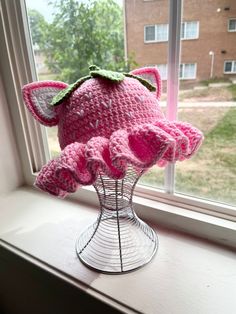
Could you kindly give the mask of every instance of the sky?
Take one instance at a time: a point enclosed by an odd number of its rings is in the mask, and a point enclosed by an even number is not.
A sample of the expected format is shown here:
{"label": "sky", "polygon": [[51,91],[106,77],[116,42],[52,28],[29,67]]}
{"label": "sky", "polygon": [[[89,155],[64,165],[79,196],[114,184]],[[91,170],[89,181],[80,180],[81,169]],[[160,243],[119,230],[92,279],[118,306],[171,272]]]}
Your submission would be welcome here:
{"label": "sky", "polygon": [[[52,20],[53,7],[52,5],[48,5],[48,0],[36,0],[38,1],[32,0],[26,0],[26,4],[27,8],[34,9],[40,12],[44,17],[46,21],[51,22]],[[116,0],[117,3],[121,5],[122,5],[123,1],[124,0]],[[53,2],[53,0],[50,1]],[[88,1],[90,0],[86,0]]]}
{"label": "sky", "polygon": [[48,2],[48,0],[37,0],[39,1],[31,0],[26,0],[26,4],[27,8],[34,9],[40,12],[48,22],[50,22],[52,21],[52,17],[53,7],[47,4]]}

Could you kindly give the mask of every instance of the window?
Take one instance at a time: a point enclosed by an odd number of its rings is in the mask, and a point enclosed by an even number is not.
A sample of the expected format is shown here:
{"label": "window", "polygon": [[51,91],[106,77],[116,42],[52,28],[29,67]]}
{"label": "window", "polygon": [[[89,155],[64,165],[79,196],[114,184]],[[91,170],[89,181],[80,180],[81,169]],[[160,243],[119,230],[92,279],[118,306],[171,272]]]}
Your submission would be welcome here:
{"label": "window", "polygon": [[163,41],[168,41],[168,24],[157,24],[156,27],[156,41],[160,42]]}
{"label": "window", "polygon": [[156,25],[145,26],[144,28],[144,42],[163,42],[168,41],[168,24],[158,24]]}
{"label": "window", "polygon": [[[194,63],[192,64],[180,64],[179,78],[182,79],[195,79],[196,77],[196,64]],[[158,64],[157,67],[160,73],[162,80],[167,80],[167,64]]]}
{"label": "window", "polygon": [[[181,64],[179,71],[180,76],[183,80],[180,85],[179,102],[176,100],[175,105],[178,110],[178,117],[180,120],[187,121],[204,131],[206,139],[202,148],[197,156],[189,161],[168,166],[167,169],[163,169],[155,168],[146,179],[147,190],[158,196],[174,202],[179,202],[187,204],[194,201],[198,207],[204,207],[220,211],[226,210],[231,206],[229,212],[232,213],[232,207],[235,203],[236,190],[235,185],[236,181],[235,170],[235,153],[232,147],[236,146],[235,137],[235,107],[224,106],[224,102],[219,107],[219,95],[214,88],[214,95],[210,94],[212,90],[207,88],[201,93],[201,97],[199,102],[199,96],[200,92],[195,92],[193,87],[189,93],[182,94],[182,84],[188,83],[197,84],[197,82],[188,82],[187,78],[191,78],[196,77],[196,70],[198,70],[198,78],[205,79],[201,76],[201,65],[197,58],[191,63],[185,63],[187,50],[186,45],[181,48],[184,58],[180,58]],[[127,33],[127,40],[129,40],[128,50],[136,52],[137,64],[158,64],[163,76],[167,69],[166,54],[164,50],[164,57],[158,52],[152,53],[159,58],[150,60],[151,55],[139,54],[139,48],[137,41],[132,41],[132,33]],[[49,70],[53,69],[54,72],[46,74],[52,79],[59,78],[60,75],[71,75],[76,68],[83,66],[72,63],[65,62],[61,65],[60,63],[62,55],[59,54],[56,65],[51,63]],[[198,51],[200,58],[204,60],[203,67],[208,79],[210,78],[210,72],[211,60],[208,53],[212,49],[207,41],[203,41],[201,45],[205,45],[204,49]],[[32,166],[32,172],[37,171],[42,164],[45,163],[45,150],[34,151],[30,149],[29,152],[32,158],[39,159],[37,164]],[[36,139],[39,147],[46,147],[46,142],[45,131],[41,140],[41,128],[36,129],[35,136],[30,131],[29,142],[31,138]],[[59,33],[57,29],[54,34],[61,37],[47,43],[58,45],[57,48],[62,46],[62,35],[69,41],[68,33],[62,34],[65,29],[61,28]],[[234,60],[225,62],[225,73],[233,73],[235,70],[235,57]],[[51,145],[51,154],[54,149],[53,145],[56,141],[56,129],[50,129],[52,134],[49,134]],[[31,63],[34,64],[30,58],[30,62],[24,62],[11,63],[19,65],[20,69],[20,73],[24,73],[25,67]],[[20,45],[17,40],[16,34],[13,41],[15,52],[21,45],[26,46],[25,42],[20,38]],[[168,69],[175,67],[178,71],[178,61],[172,59],[168,65]],[[11,29],[14,34],[20,31],[11,25]],[[200,104],[206,99],[210,99],[207,106]],[[214,28],[214,36],[220,40],[222,33],[218,36]],[[76,50],[73,55],[69,55],[71,59],[77,57]],[[165,103],[166,95],[165,85],[164,87],[164,93],[163,103]],[[36,80],[35,77],[28,76],[28,81]],[[19,89],[22,85],[22,81],[18,81]],[[80,54],[76,62],[80,62],[81,56]],[[36,124],[32,123],[28,128],[30,129]],[[215,73],[217,74],[218,67],[215,67]],[[28,56],[21,52],[20,56]],[[214,101],[218,102],[217,106],[214,106]],[[163,11],[166,16],[168,16],[168,12]],[[157,14],[162,7],[158,7]],[[155,26],[155,39],[157,35]],[[228,100],[233,101],[233,96]],[[211,207],[210,202],[215,202]],[[155,3],[159,6],[159,0]],[[143,59],[149,57],[149,61]],[[133,32],[138,30],[134,27]],[[171,32],[176,30],[172,27]],[[142,38],[143,34],[141,31],[140,35]],[[55,148],[57,154],[59,149]],[[31,4],[36,2],[31,0]],[[184,13],[184,18],[188,18]],[[16,9],[12,12],[18,12]],[[21,19],[16,21],[20,23]],[[68,52],[61,49],[62,52]],[[49,79],[45,77],[44,72],[44,79]],[[207,32],[210,30],[202,30]],[[57,53],[54,57],[58,57]],[[66,67],[70,64],[70,68]],[[147,21],[147,24],[152,21]],[[217,57],[215,62],[218,62]]]}
{"label": "window", "polygon": [[195,79],[196,77],[196,63],[193,63],[189,64],[180,64],[180,71],[179,75],[180,79]]}
{"label": "window", "polygon": [[[148,42],[163,42],[168,41],[168,24],[157,24],[155,25],[150,25],[144,27],[145,40],[143,41]],[[196,39],[198,38],[199,34],[199,22],[195,21],[192,21],[188,22],[183,22],[181,25],[181,39],[185,40]]]}
{"label": "window", "polygon": [[228,74],[232,73],[236,73],[236,61],[225,61],[224,64],[224,73]]}
{"label": "window", "polygon": [[[166,170],[162,168],[153,168],[146,174],[145,179],[142,183],[155,188],[159,187],[162,191],[171,190],[174,194],[173,190],[195,197],[204,197],[211,199],[229,200],[233,190],[232,183],[227,197],[218,198],[218,189],[219,183],[216,179],[210,178],[210,171],[212,174],[211,159],[207,160],[205,151],[214,151],[215,139],[212,134],[212,128],[204,129],[205,126],[219,126],[220,121],[228,114],[225,107],[215,109],[213,107],[202,109],[201,102],[205,94],[210,93],[208,89],[201,92],[194,91],[194,88],[186,84],[198,84],[198,81],[190,82],[190,80],[195,80],[197,70],[199,80],[210,78],[212,60],[209,56],[209,51],[213,50],[208,41],[199,39],[199,43],[204,49],[196,54],[195,50],[189,47],[188,43],[182,45],[181,49],[184,56],[179,65],[179,78],[181,79],[180,90],[180,102],[178,110],[178,116],[180,120],[188,121],[201,129],[205,130],[207,139],[209,133],[211,137],[209,141],[207,140],[203,150],[205,154],[204,169],[207,178],[202,187],[197,186],[201,180],[194,180],[198,177],[196,174],[193,181],[195,169],[201,169],[202,159],[201,150],[195,159],[186,162],[177,164],[173,169]],[[137,34],[143,36],[140,30],[137,26],[142,21],[144,28],[144,38],[146,43],[157,42],[168,42],[168,29],[170,24],[168,18],[168,3],[165,7],[162,2],[156,1],[150,9],[152,12],[144,16],[140,7],[136,6],[136,11],[132,6],[132,1],[125,1],[126,11],[126,22],[129,25],[126,36],[127,40],[127,55],[134,53],[134,60],[139,64],[156,64],[159,69],[163,80],[163,97],[161,103],[164,110],[168,111],[166,108],[166,100],[168,97],[166,93],[167,77],[167,52],[168,44],[161,46],[162,51],[151,50],[156,48],[151,46],[142,48],[142,42],[136,39]],[[60,31],[56,29],[54,36],[60,36],[55,38],[48,38],[47,45],[56,46],[57,52],[53,58],[57,59],[56,67],[60,67],[60,72],[52,63],[49,70],[53,69],[59,80],[66,80],[61,75],[68,74],[76,72],[74,64],[83,67],[80,63],[81,57],[72,65],[72,59],[76,58],[76,36],[71,37],[70,45],[75,51],[73,58],[66,63],[61,61],[68,55],[67,49],[63,55],[61,47],[65,36],[66,44],[69,39],[64,33],[63,20],[57,20],[61,27]],[[183,21],[180,25],[181,32],[179,38],[184,40],[198,38],[199,32],[199,22],[191,20],[191,9],[185,1],[183,13]],[[50,139],[50,146],[52,155],[55,156],[58,152],[56,136],[56,129],[50,128],[48,132]],[[226,163],[221,162],[218,172],[222,174],[217,177],[222,177],[224,172],[231,173]],[[226,73],[233,73],[235,65],[235,61],[227,61],[226,66]],[[225,152],[228,147],[215,146],[222,158],[226,159]],[[214,36],[219,42],[223,34],[217,32],[214,26]],[[89,44],[83,39],[90,31],[89,27],[85,33],[80,33],[83,43]],[[154,13],[161,22],[152,25]],[[175,180],[169,181],[168,177],[170,172],[175,174]],[[214,68],[214,74],[218,75],[216,66],[217,58],[215,58],[213,66]],[[211,192],[208,191],[207,179],[212,184]],[[208,119],[212,118],[209,124],[203,119],[208,116],[207,112],[210,112]],[[182,100],[195,105],[187,106],[186,104],[182,107]],[[106,53],[107,58],[114,58],[110,51]],[[116,20],[122,22],[123,15],[121,13]],[[182,93],[182,89],[190,88],[189,93]],[[203,29],[202,32],[209,35],[209,29]],[[122,12],[122,7],[120,0],[118,10]],[[45,78],[45,73],[41,73],[39,79]],[[36,2],[31,0],[27,0],[31,5]],[[185,59],[195,61],[186,63]],[[53,6],[49,5],[48,8],[51,8],[53,13]],[[98,42],[96,42],[96,47],[100,47]],[[150,49],[149,55],[145,49]],[[209,158],[219,158],[213,155]],[[75,22],[77,23],[79,19],[76,17]],[[204,10],[210,10],[206,6]],[[68,19],[72,18],[68,14]],[[95,54],[91,54],[92,59]],[[46,75],[51,75],[54,73],[49,73]],[[196,101],[200,97],[200,102]],[[76,24],[75,28],[80,26]],[[213,96],[218,100],[217,96]],[[215,22],[217,26],[217,19]],[[74,78],[70,80],[73,82]],[[187,10],[184,9],[188,6]]]}
{"label": "window", "polygon": [[236,32],[236,18],[232,19],[229,19],[228,24],[228,31],[231,32]]}
{"label": "window", "polygon": [[155,31],[155,25],[150,25],[152,26],[145,26],[145,42],[154,42],[156,40]]}
{"label": "window", "polygon": [[[236,139],[236,130],[235,126],[236,112],[234,91],[235,85],[224,87],[211,88],[210,84],[216,82],[226,82],[231,83],[224,75],[225,66],[220,65],[220,58],[218,58],[218,53],[223,47],[227,52],[231,52],[232,39],[226,31],[222,33],[222,28],[223,24],[220,23],[219,15],[213,16],[214,7],[213,2],[209,1],[201,2],[201,11],[208,12],[206,18],[192,8],[186,0],[183,4],[183,21],[188,20],[192,12],[197,19],[197,13],[201,19],[201,23],[205,23],[208,27],[201,28],[201,35],[198,40],[195,51],[186,43],[182,44],[181,51],[180,63],[185,64],[181,67],[182,73],[182,77],[187,74],[186,71],[193,72],[193,66],[186,67],[186,63],[196,63],[197,79],[193,81],[182,79],[180,83],[178,114],[178,119],[184,121],[188,121],[203,131],[205,139],[198,153],[186,163],[178,163],[175,167],[175,192],[202,199],[207,202],[213,201],[219,204],[229,204],[236,205],[236,175],[235,171],[236,157],[235,151]],[[227,65],[228,74],[233,70],[232,60],[236,60],[232,56]],[[210,13],[211,15],[211,23],[207,23]],[[227,97],[221,95],[228,93]],[[227,17],[222,22],[227,22]],[[193,62],[185,62],[189,60]]]}
{"label": "window", "polygon": [[[182,79],[195,79],[196,77],[196,64],[194,63],[192,64],[180,64],[179,78]],[[162,80],[167,80],[167,64],[158,64],[156,65],[160,73]],[[147,65],[150,66],[152,65]]]}
{"label": "window", "polygon": [[187,40],[190,39],[197,39],[199,35],[199,22],[195,21],[192,21],[188,22],[183,22],[181,25],[181,39]]}
{"label": "window", "polygon": [[160,73],[162,80],[167,80],[167,64],[160,64],[158,65],[157,66],[157,67]]}

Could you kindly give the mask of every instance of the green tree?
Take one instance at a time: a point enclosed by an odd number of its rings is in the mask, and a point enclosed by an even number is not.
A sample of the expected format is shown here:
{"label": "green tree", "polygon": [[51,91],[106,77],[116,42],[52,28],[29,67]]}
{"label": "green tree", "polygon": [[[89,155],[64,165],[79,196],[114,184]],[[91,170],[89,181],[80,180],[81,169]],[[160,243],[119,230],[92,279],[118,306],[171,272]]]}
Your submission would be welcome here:
{"label": "green tree", "polygon": [[29,9],[28,12],[29,21],[31,32],[32,39],[33,45],[39,47],[37,48],[41,48],[41,46],[44,46],[44,37],[45,31],[47,28],[47,23],[45,20],[43,15],[36,10],[34,9]]}
{"label": "green tree", "polygon": [[52,23],[47,25],[46,29],[44,28],[43,44],[42,48],[47,58],[47,65],[53,73],[57,73],[58,79],[71,83],[80,77],[88,74],[88,65],[95,64],[102,68],[120,71],[128,71],[131,62],[134,63],[131,59],[125,62],[124,57],[124,39],[123,18],[122,9],[115,0],[94,0],[90,1],[66,0],[59,0],[54,3],[54,17]]}

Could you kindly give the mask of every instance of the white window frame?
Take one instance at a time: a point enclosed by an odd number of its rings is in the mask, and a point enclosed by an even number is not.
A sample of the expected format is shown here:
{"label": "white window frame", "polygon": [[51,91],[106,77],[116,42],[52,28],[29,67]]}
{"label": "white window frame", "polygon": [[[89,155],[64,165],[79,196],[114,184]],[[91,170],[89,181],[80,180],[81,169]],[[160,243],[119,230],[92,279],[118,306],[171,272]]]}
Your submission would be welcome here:
{"label": "white window frame", "polygon": [[236,32],[236,25],[235,23],[235,29],[231,30],[230,30],[229,26],[230,28],[230,21],[233,20],[235,21],[236,24],[236,20],[236,18],[230,18],[228,21],[228,32]]}
{"label": "white window frame", "polygon": [[[33,55],[32,46],[29,41],[29,31],[24,0],[15,0],[11,1],[3,0],[0,2],[3,20],[0,20],[0,35],[1,45],[5,47],[0,52],[1,62],[3,65],[3,70],[1,74],[5,82],[7,99],[15,128],[16,139],[19,144],[19,150],[21,157],[26,184],[32,185],[39,170],[50,158],[45,128],[40,126],[27,111],[24,106],[21,94],[21,89],[23,85],[37,79]],[[165,185],[164,190],[142,186],[136,186],[136,194],[150,200],[172,205],[178,207],[190,209],[217,217],[223,217],[232,221],[236,221],[236,214],[235,207],[193,197],[174,192],[175,169],[175,165],[171,164],[166,167],[165,174]],[[179,77],[180,32],[182,4],[182,0],[170,0],[169,50],[168,59],[168,73],[167,90],[169,91],[167,97],[167,119],[172,120],[177,119],[177,112]],[[82,188],[78,193],[83,200],[90,201],[87,197],[89,192],[95,199],[96,195],[95,192],[91,192],[91,188]]]}
{"label": "white window frame", "polygon": [[[185,36],[183,37],[181,36],[181,40],[194,40],[199,38],[199,21],[184,21],[186,22],[182,22],[181,25],[181,34],[182,36],[182,27],[184,27],[184,34]],[[188,23],[196,23],[197,29],[196,35],[195,37],[187,38],[186,39],[186,30]]]}
{"label": "white window frame", "polygon": [[[155,43],[168,42],[168,31],[169,27],[167,23],[162,23],[158,24],[154,24],[146,25],[144,27],[144,43]],[[164,25],[167,27],[167,39],[162,40],[158,40],[157,37],[157,30],[158,26],[161,26]],[[146,28],[148,27],[152,27],[150,26],[154,27],[153,26],[155,27],[155,39],[153,40],[146,40]]]}
{"label": "white window frame", "polygon": [[[236,74],[236,70],[234,71],[232,69],[234,69],[235,68],[236,69],[236,64],[236,60],[225,60],[224,62],[224,66],[223,73],[226,74]],[[228,63],[231,62],[232,64],[231,70],[230,72],[226,71],[225,72],[225,67],[226,63]]]}
{"label": "white window frame", "polygon": [[37,80],[37,76],[29,30],[25,4],[24,0],[14,1],[4,0],[0,2],[0,8],[2,12],[2,19],[0,19],[0,38],[3,49],[0,50],[0,58],[2,62],[2,75],[5,86],[7,98],[9,103],[9,107],[15,128],[15,133],[19,151],[20,153],[26,184],[33,184],[34,180],[35,174],[50,157],[49,149],[46,136],[46,129],[34,120],[23,103],[21,89],[24,84]]}
{"label": "white window frame", "polygon": [[184,73],[186,65],[192,64],[195,65],[194,71],[194,75],[191,77],[186,77],[184,76],[180,77],[179,75],[179,79],[182,80],[191,80],[196,79],[197,67],[197,63],[181,63],[180,67],[181,65],[183,66],[183,70],[182,72]]}

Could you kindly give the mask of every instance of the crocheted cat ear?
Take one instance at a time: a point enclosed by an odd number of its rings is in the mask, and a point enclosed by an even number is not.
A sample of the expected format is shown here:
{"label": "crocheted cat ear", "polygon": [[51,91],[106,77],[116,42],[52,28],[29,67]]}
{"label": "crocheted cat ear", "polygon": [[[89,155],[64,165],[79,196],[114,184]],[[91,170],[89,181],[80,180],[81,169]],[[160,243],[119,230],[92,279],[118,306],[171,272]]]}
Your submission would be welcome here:
{"label": "crocheted cat ear", "polygon": [[40,82],[35,82],[25,85],[22,90],[23,96],[24,101],[27,107],[35,119],[39,121],[42,124],[46,126],[54,126],[58,124],[58,116],[54,107],[53,108],[50,104],[54,96],[58,94],[62,90],[68,87],[66,83],[54,81],[42,81]]}
{"label": "crocheted cat ear", "polygon": [[160,74],[157,68],[155,67],[143,67],[145,68],[141,68],[131,71],[130,73],[134,75],[138,76],[146,80],[152,84],[156,87],[156,96],[158,100],[160,100],[161,94],[162,83]]}

